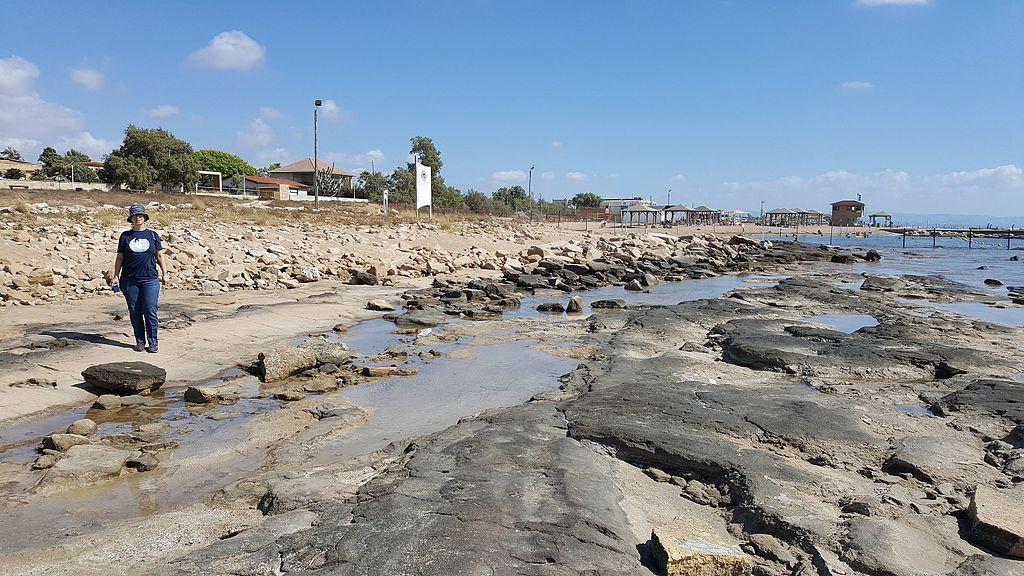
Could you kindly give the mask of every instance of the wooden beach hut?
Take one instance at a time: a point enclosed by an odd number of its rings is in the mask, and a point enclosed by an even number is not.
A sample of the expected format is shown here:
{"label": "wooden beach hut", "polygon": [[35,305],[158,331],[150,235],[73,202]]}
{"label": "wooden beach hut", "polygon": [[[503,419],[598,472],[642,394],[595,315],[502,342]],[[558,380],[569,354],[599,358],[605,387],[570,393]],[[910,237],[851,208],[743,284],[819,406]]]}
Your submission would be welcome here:
{"label": "wooden beach hut", "polygon": [[799,223],[801,214],[795,210],[787,208],[776,208],[765,213],[768,226],[791,226]]}
{"label": "wooden beach hut", "polygon": [[714,225],[719,223],[721,219],[721,211],[710,207],[706,205],[699,205],[690,211],[692,221],[689,223],[697,225]]}
{"label": "wooden beach hut", "polygon": [[667,207],[664,210],[666,216],[666,220],[675,223],[689,224],[689,217],[692,208],[684,204],[679,204]]}

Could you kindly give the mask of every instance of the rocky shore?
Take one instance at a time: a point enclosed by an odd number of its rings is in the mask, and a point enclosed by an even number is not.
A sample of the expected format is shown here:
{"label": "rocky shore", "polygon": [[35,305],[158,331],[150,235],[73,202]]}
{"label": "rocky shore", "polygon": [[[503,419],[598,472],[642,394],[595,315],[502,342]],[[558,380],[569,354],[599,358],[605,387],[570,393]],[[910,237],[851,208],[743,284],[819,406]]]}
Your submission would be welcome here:
{"label": "rocky shore", "polygon": [[[110,407],[127,416],[185,406],[179,441],[167,444],[167,426],[136,422],[129,431],[111,435],[78,421],[48,437],[32,473],[7,467],[3,501],[30,510],[52,496],[138,477],[185,478],[199,470],[238,466],[211,496],[179,503],[193,506],[194,537],[173,536],[174,545],[128,557],[118,548],[125,574],[432,574],[507,573],[511,574],[1012,575],[1024,574],[1024,385],[1015,377],[1024,370],[1024,331],[916,306],[913,300],[972,301],[985,296],[933,277],[867,275],[851,289],[848,264],[876,262],[880,254],[732,237],[600,233],[560,241],[512,224],[518,248],[492,245],[444,274],[426,258],[411,267],[345,257],[305,262],[352,283],[434,275],[430,285],[371,300],[365,305],[404,335],[401,344],[367,355],[342,344],[347,332],[301,338],[290,346],[264,346],[238,359],[255,375],[212,386],[195,383],[169,395]],[[404,375],[416,383],[417,366],[456,361],[474,351],[465,342],[528,342],[581,362],[553,390],[537,393],[528,403],[465,415],[457,424],[352,457],[334,458],[328,449],[375,417],[344,398],[348,386]],[[113,549],[104,539],[116,527],[40,550],[30,548],[1,558],[17,573],[101,573],[111,562],[89,558]],[[716,297],[660,306],[636,305],[630,294],[656,293],[665,284],[736,274],[775,275]],[[189,446],[205,430],[190,423],[244,417],[241,435],[213,439],[233,447],[190,461]],[[190,277],[199,291],[287,287],[246,271],[243,284],[201,277],[215,263],[208,254]],[[113,454],[118,461],[93,478],[69,477],[65,472]],[[182,507],[128,523],[140,534],[151,533]],[[622,286],[622,297],[591,299],[591,291]]]}

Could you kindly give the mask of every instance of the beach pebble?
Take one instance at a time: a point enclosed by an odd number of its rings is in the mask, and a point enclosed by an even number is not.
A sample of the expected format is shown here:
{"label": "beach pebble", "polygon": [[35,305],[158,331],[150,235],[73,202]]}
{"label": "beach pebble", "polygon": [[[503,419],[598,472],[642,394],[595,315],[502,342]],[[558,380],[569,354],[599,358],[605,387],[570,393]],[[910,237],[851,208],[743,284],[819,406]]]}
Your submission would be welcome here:
{"label": "beach pebble", "polygon": [[67,432],[68,434],[84,436],[89,436],[95,434],[97,431],[97,425],[93,420],[87,419],[81,419],[74,422],[68,427]]}

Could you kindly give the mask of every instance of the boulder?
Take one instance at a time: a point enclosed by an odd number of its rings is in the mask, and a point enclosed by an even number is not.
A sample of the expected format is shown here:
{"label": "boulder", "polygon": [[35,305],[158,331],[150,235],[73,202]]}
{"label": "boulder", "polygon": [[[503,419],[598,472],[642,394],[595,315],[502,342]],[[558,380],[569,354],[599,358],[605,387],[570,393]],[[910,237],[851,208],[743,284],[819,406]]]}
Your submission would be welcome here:
{"label": "boulder", "polygon": [[891,519],[870,517],[853,519],[849,525],[849,532],[843,547],[842,558],[861,573],[895,576],[917,576],[947,574],[953,566],[953,557],[943,546],[926,533]]}
{"label": "boulder", "polygon": [[366,305],[366,309],[376,311],[393,311],[397,308],[385,300],[381,299],[375,299],[369,301]]}
{"label": "boulder", "polygon": [[984,284],[991,286],[1000,286],[1004,284],[1001,281],[996,279],[989,278],[984,280]]}
{"label": "boulder", "polygon": [[258,353],[258,357],[260,374],[260,378],[265,382],[275,382],[286,378],[292,375],[314,367],[318,364],[316,352],[305,348],[295,348],[287,346],[281,346]]}
{"label": "boulder", "polygon": [[537,306],[537,311],[544,312],[561,313],[565,311],[565,309],[561,303],[555,302],[550,302],[546,303],[543,303]]}
{"label": "boulder", "polygon": [[577,313],[582,312],[583,308],[583,299],[579,296],[572,296],[569,300],[566,306],[565,311],[571,313]]}
{"label": "boulder", "polygon": [[732,543],[705,540],[706,535],[678,523],[656,528],[651,534],[651,547],[653,555],[663,574],[667,576],[685,576],[700,575],[723,576],[743,576],[751,573],[752,559]]}
{"label": "boulder", "polygon": [[207,388],[192,386],[190,386],[184,391],[183,398],[186,403],[203,404],[215,402],[219,401],[219,395],[215,392]]}
{"label": "boulder", "polygon": [[627,283],[624,288],[630,291],[643,291],[644,289],[639,280],[635,279]]}
{"label": "boulder", "polygon": [[591,309],[622,309],[626,307],[626,303],[624,299],[604,299],[594,301],[591,305]]}
{"label": "boulder", "polygon": [[68,427],[67,432],[69,434],[83,436],[89,436],[95,434],[97,431],[97,425],[93,420],[87,419],[81,419],[74,422]]}
{"label": "boulder", "polygon": [[848,254],[836,254],[831,257],[830,261],[833,263],[846,264],[852,264],[856,262],[856,259],[852,256]]}
{"label": "boulder", "polygon": [[1017,558],[1024,558],[1024,492],[1024,488],[1018,487],[1006,490],[998,490],[981,484],[976,490],[971,499],[968,513],[972,526],[969,536],[974,543],[1001,554]]}
{"label": "boulder", "polygon": [[364,366],[361,371],[362,375],[370,377],[408,376],[415,375],[418,371],[413,368],[401,368],[393,366]]}
{"label": "boulder", "polygon": [[378,278],[376,275],[363,271],[356,271],[351,273],[351,277],[349,283],[353,285],[378,285]]}
{"label": "boulder", "polygon": [[152,392],[158,389],[166,381],[166,370],[145,362],[115,362],[91,366],[81,373],[86,383],[108,390],[116,394],[127,395]]}
{"label": "boulder", "polygon": [[347,363],[350,359],[352,355],[348,346],[342,343],[333,342],[322,336],[315,336],[306,339],[300,343],[299,348],[305,350],[313,352],[316,356],[316,365],[323,364],[332,363],[336,365],[341,365]]}

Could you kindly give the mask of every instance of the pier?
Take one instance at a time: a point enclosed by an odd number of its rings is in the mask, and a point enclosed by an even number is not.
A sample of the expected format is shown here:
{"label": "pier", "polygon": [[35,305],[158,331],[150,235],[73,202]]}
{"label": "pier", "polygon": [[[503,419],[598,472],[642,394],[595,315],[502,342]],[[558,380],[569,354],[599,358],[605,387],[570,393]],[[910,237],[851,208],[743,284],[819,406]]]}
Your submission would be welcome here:
{"label": "pier", "polygon": [[1011,239],[1024,240],[1024,229],[1007,228],[1009,229],[979,228],[970,227],[966,228],[881,228],[882,231],[902,235],[902,246],[906,247],[907,236],[920,237],[930,236],[933,241],[933,247],[936,247],[936,239],[940,237],[959,238],[966,240],[968,244],[968,248],[972,248],[973,240],[977,238],[994,239],[1005,239],[1007,250],[1011,249]]}

